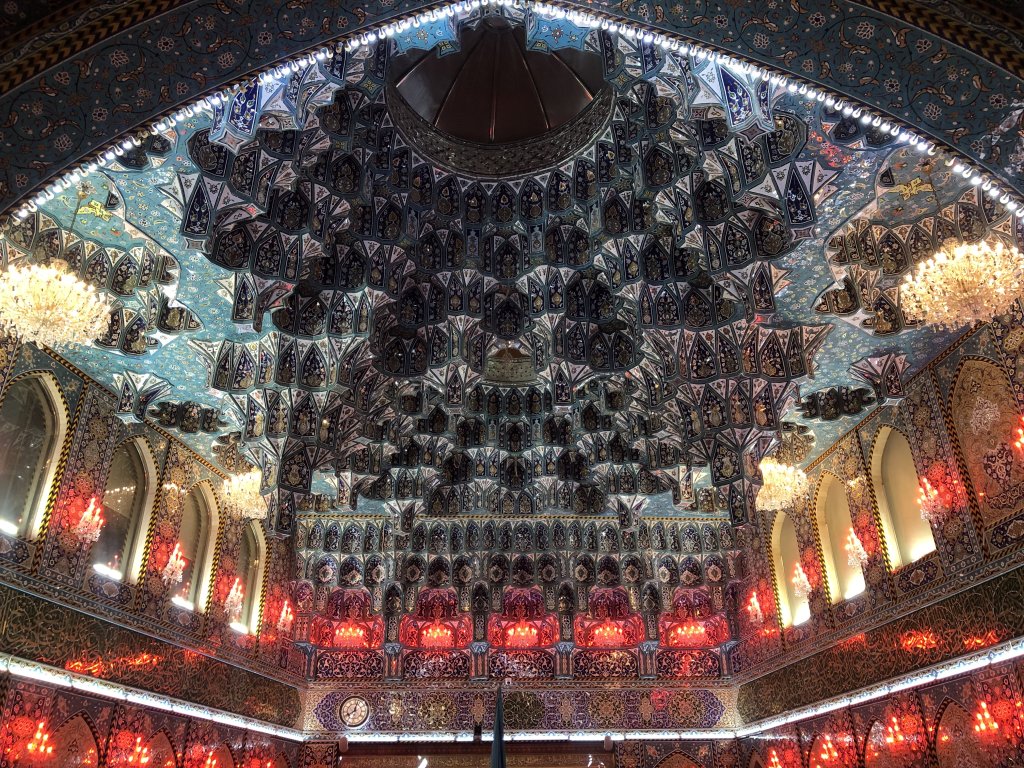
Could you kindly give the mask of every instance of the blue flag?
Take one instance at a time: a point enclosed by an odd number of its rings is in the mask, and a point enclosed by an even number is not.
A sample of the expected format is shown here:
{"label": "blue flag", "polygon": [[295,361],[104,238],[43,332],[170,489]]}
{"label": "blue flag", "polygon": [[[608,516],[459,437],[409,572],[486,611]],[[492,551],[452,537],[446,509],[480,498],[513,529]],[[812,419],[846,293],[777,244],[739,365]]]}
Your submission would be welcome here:
{"label": "blue flag", "polygon": [[502,689],[499,685],[496,702],[490,763],[490,768],[506,768],[506,758],[504,745],[503,710],[503,694]]}

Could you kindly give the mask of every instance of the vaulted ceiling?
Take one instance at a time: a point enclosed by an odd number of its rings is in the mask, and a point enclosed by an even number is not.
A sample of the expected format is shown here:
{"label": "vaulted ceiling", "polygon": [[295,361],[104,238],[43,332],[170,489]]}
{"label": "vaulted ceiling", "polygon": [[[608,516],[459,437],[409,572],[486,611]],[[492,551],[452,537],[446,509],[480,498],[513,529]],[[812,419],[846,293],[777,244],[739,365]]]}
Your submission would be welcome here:
{"label": "vaulted ceiling", "polygon": [[[118,301],[107,333],[68,359],[119,394],[123,419],[154,419],[228,472],[255,463],[264,469],[274,531],[293,536],[299,581],[375,588],[387,582],[459,589],[458,611],[438,592],[416,610],[423,616],[464,612],[472,584],[540,591],[493,601],[494,614],[544,614],[537,593],[580,601],[580,612],[640,621],[700,617],[716,628],[703,646],[730,641],[723,590],[743,573],[739,527],[751,521],[759,457],[774,449],[799,464],[819,456],[875,402],[898,399],[908,378],[951,340],[903,315],[898,280],[949,235],[972,241],[993,232],[1019,240],[1007,210],[942,162],[842,109],[705,57],[682,55],[636,39],[504,7],[438,19],[394,38],[323,57],[283,78],[250,82],[214,108],[166,125],[7,229],[0,247],[6,265],[39,253],[62,258]],[[1009,129],[974,153],[1018,181]],[[132,73],[130,59],[113,61],[125,89],[138,76],[149,95],[168,89],[152,67]],[[973,67],[952,66],[941,100],[965,104]],[[399,591],[352,609],[366,621],[404,599]],[[979,119],[943,134],[967,144],[984,129]],[[902,94],[907,83],[878,71],[875,90]],[[725,673],[711,652],[695,665],[697,677]],[[119,110],[90,114],[95,130]],[[922,121],[945,121],[924,106]],[[572,98],[548,90],[557,81]]]}

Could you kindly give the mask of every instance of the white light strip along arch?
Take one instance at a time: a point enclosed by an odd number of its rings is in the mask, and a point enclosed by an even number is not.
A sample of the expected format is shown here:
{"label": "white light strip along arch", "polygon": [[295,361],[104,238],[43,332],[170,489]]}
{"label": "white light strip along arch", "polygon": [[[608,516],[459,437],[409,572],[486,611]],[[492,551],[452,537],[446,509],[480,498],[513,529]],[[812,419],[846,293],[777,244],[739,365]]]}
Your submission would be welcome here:
{"label": "white light strip along arch", "polygon": [[[564,19],[580,27],[597,28],[659,46],[666,50],[694,57],[698,62],[707,59],[733,70],[771,83],[798,95],[813,99],[856,119],[892,134],[896,139],[932,156],[939,155],[952,170],[1005,206],[1010,213],[1016,214],[1024,205],[1017,192],[949,146],[940,146],[894,118],[882,114],[865,105],[794,77],[713,49],[628,20],[591,10],[584,11],[531,0],[461,0],[418,12],[397,20],[375,25],[311,52],[290,58],[222,88],[168,114],[151,124],[149,132],[156,135],[187,119],[228,102],[235,93],[257,80],[262,84],[285,78],[333,57],[338,50],[350,51],[443,18],[465,17],[483,8],[507,7],[535,13],[545,18]],[[64,173],[15,209],[11,215],[19,222],[92,172],[141,145],[145,132],[136,130],[115,140],[76,167]]]}

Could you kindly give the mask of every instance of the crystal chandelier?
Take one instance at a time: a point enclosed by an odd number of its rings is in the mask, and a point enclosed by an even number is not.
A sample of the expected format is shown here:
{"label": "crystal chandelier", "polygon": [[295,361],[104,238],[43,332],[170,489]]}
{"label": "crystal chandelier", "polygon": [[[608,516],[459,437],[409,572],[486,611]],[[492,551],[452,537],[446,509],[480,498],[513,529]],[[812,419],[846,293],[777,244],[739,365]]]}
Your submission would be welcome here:
{"label": "crystal chandelier", "polygon": [[844,547],[846,551],[848,563],[852,568],[863,568],[868,562],[868,555],[860,539],[857,535],[853,527],[850,527]]}
{"label": "crystal chandelier", "polygon": [[777,511],[789,506],[806,493],[808,486],[808,479],[803,470],[790,465],[782,464],[768,456],[759,463],[763,481],[756,500],[758,508],[764,511]]}
{"label": "crystal chandelier", "polygon": [[1024,257],[1016,247],[1007,247],[1000,241],[968,244],[947,243],[930,258],[919,264],[907,277],[902,287],[902,304],[907,315],[951,330],[977,322],[987,322],[1009,311],[1013,302],[1024,294],[1021,284],[1024,279]]}
{"label": "crystal chandelier", "polygon": [[169,587],[177,584],[182,581],[186,560],[183,555],[180,542],[178,542],[171,553],[167,563],[161,571],[161,578],[165,585]]}
{"label": "crystal chandelier", "polygon": [[230,476],[222,485],[222,491],[226,504],[234,508],[243,519],[262,519],[265,515],[267,510],[266,503],[261,493],[262,481],[262,471],[257,468],[243,474]]}
{"label": "crystal chandelier", "polygon": [[88,344],[103,333],[109,321],[110,305],[107,298],[72,272],[67,262],[55,260],[43,265],[9,266],[0,276],[0,322],[23,341],[44,345],[53,348]]}
{"label": "crystal chandelier", "polygon": [[811,593],[812,589],[809,579],[800,562],[795,564],[792,580],[794,593],[798,599],[804,600],[808,598]]}
{"label": "crystal chandelier", "polygon": [[240,577],[236,577],[224,603],[224,609],[230,621],[237,621],[242,609],[244,602],[244,592]]}
{"label": "crystal chandelier", "polygon": [[927,478],[922,478],[919,484],[919,490],[917,502],[920,510],[921,518],[931,523],[935,523],[940,521],[945,512],[945,506],[940,492],[931,484]]}
{"label": "crystal chandelier", "polygon": [[102,514],[102,507],[98,506],[96,496],[90,500],[88,507],[83,512],[74,530],[75,537],[83,545],[94,544],[99,538],[103,527],[106,522]]}

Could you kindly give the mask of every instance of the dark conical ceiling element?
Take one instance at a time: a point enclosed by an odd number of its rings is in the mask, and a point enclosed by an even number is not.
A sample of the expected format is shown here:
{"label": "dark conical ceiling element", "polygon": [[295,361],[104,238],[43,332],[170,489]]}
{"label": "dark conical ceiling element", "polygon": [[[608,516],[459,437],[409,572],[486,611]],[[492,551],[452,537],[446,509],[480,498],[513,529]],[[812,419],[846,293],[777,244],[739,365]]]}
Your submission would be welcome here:
{"label": "dark conical ceiling element", "polygon": [[459,51],[445,56],[423,51],[400,57],[394,62],[394,81],[399,93],[416,113],[435,128],[455,138],[480,144],[495,144],[524,141],[538,137],[571,121],[583,112],[606,87],[600,55],[593,52],[567,49],[550,53],[527,50],[524,26],[510,24],[507,20],[491,17],[462,32]]}

